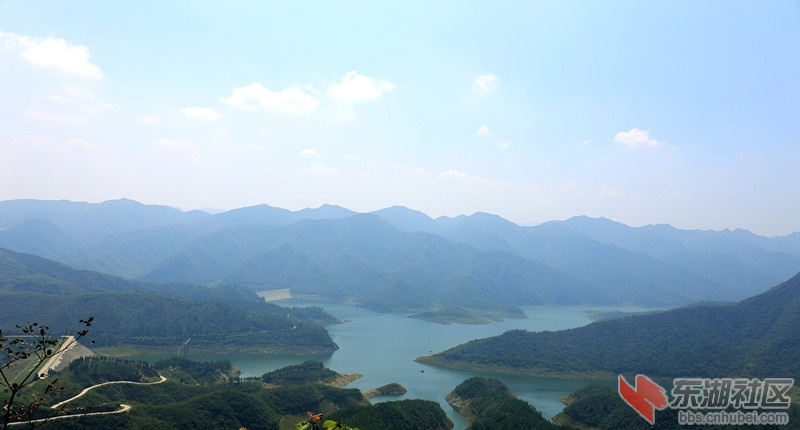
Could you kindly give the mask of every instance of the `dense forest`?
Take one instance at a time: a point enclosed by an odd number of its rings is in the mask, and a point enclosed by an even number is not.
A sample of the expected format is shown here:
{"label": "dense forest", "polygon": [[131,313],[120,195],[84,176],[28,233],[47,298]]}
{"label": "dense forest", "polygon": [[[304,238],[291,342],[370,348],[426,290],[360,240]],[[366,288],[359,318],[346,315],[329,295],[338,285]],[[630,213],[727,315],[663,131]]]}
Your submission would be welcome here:
{"label": "dense forest", "polygon": [[[55,375],[61,389],[51,393],[51,404],[68,399],[87,386],[113,381],[126,381],[134,383],[115,383],[99,386],[64,406],[59,415],[115,411],[123,403],[133,406],[129,412],[58,420],[58,429],[134,428],[163,429],[195,429],[199,428],[267,430],[294,429],[295,424],[304,420],[308,411],[323,413],[326,419],[333,419],[364,430],[377,429],[415,429],[419,428],[449,430],[453,426],[437,402],[411,399],[370,404],[359,390],[338,388],[312,383],[280,387],[268,386],[260,382],[228,377],[239,372],[227,361],[199,362],[178,358],[161,361],[153,365],[140,361],[92,357],[73,361],[68,368]],[[292,374],[296,379],[311,380],[317,378],[321,371],[315,362],[276,372],[282,375]],[[49,413],[43,409],[38,416],[45,417]],[[303,370],[308,370],[310,375],[302,375]],[[56,425],[56,421],[51,421],[48,426]]]}
{"label": "dense forest", "polygon": [[191,348],[223,350],[247,350],[272,353],[331,353],[338,348],[322,325],[340,322],[319,307],[289,308],[264,302],[252,289],[231,285],[212,287],[182,284],[144,284],[94,272],[79,270],[41,258],[0,249],[0,299],[6,306],[0,318],[0,326],[10,327],[35,315],[38,320],[51,326],[69,328],[82,318],[93,316],[96,322],[91,337],[97,346],[135,345],[177,348],[188,340]]}
{"label": "dense forest", "polygon": [[[628,405],[621,398],[615,389],[607,385],[591,384],[571,394],[568,403],[563,412],[556,417],[556,421],[585,428],[645,430],[652,429],[674,430],[685,429],[686,425],[679,425],[677,409],[655,410],[655,423],[652,425],[644,420]],[[781,427],[764,425],[747,425],[746,429],[759,430],[782,428],[800,428],[800,408],[799,404],[793,404],[788,411],[790,425]],[[704,425],[704,429],[720,430],[740,429],[744,426],[730,425]]]}
{"label": "dense forest", "polygon": [[517,398],[506,385],[496,379],[480,377],[472,377],[459,384],[447,397],[447,401],[471,422],[467,430],[518,429],[516,428],[550,430],[565,428],[554,424],[543,417],[541,413],[528,403]]}
{"label": "dense forest", "polygon": [[[519,306],[528,304],[635,303],[651,306],[676,306],[703,300],[737,300],[756,294],[797,272],[800,267],[800,235],[766,238],[744,231],[686,231],[663,225],[634,228],[610,220],[580,217],[527,228],[494,215],[479,213],[468,216],[431,218],[419,212],[396,206],[363,215],[334,205],[294,212],[264,205],[236,209],[223,213],[187,212],[125,200],[93,204],[62,201],[0,201],[0,248],[37,255],[76,267],[121,276],[102,280],[118,289],[126,289],[125,280],[215,286],[234,283],[259,290],[290,289],[292,293],[354,304],[379,311],[412,311],[434,321],[477,320],[519,313]],[[66,291],[71,287],[53,282],[45,287],[29,277],[28,291]],[[455,304],[463,309],[446,309]]]}
{"label": "dense forest", "polygon": [[0,294],[3,302],[14,306],[2,317],[3,321],[21,320],[32,314],[52,326],[69,327],[79,318],[78,313],[94,316],[97,326],[91,334],[97,346],[136,345],[177,348],[190,339],[190,347],[203,349],[301,353],[331,353],[338,348],[323,327],[293,317],[320,312],[314,309],[295,311],[264,303],[235,304],[218,301],[188,299],[161,293],[136,292],[79,294],[64,296],[19,293],[15,294]]}
{"label": "dense forest", "polygon": [[[66,369],[54,375],[60,388],[50,393],[50,404],[69,399],[85,387],[108,382],[112,384],[99,386],[62,407],[58,415],[65,415],[116,411],[122,403],[132,406],[128,413],[76,417],[51,421],[40,426],[70,430],[103,428],[171,430],[205,428],[234,429],[245,427],[251,430],[291,430],[296,423],[306,420],[307,411],[322,413],[324,417],[363,430],[407,430],[418,429],[449,430],[454,426],[437,403],[429,400],[408,399],[370,404],[359,390],[335,388],[313,383],[281,387],[269,386],[254,380],[244,381],[229,377],[238,373],[228,361],[200,362],[175,357],[155,364],[103,357],[91,357],[73,361]],[[669,409],[656,412],[656,423],[652,427],[622,400],[611,385],[589,385],[571,394],[564,412],[555,418],[558,425],[547,420],[531,405],[519,399],[501,382],[493,378],[471,377],[455,387],[448,396],[448,402],[467,418],[470,424],[468,430],[545,429],[589,428],[608,429],[677,429],[677,411]],[[295,374],[295,379],[310,380],[319,376],[320,370],[316,362],[280,370],[276,374]],[[793,404],[789,410],[791,429],[800,424],[800,406]],[[712,426],[716,430],[739,428],[735,426]],[[53,413],[42,410],[38,416],[43,417]],[[771,428],[767,426],[751,426],[756,430]],[[301,375],[306,368],[310,375]],[[134,382],[119,384],[114,381]]]}
{"label": "dense forest", "polygon": [[699,305],[651,314],[596,322],[584,327],[563,331],[533,333],[516,329],[495,337],[472,341],[432,356],[418,359],[425,363],[459,367],[487,367],[512,369],[568,377],[580,375],[609,376],[626,373],[641,373],[650,376],[675,377],[685,375],[708,377],[734,376],[771,377],[778,375],[800,379],[800,291],[800,274],[762,294],[735,304]]}
{"label": "dense forest", "polygon": [[417,429],[436,430],[449,430],[453,428],[453,424],[447,417],[437,402],[428,400],[412,399],[383,402],[374,405],[343,409],[327,414],[327,418],[364,430],[413,430]]}
{"label": "dense forest", "polygon": [[[379,311],[403,311],[437,323],[484,323],[496,318],[524,317],[519,307],[526,304],[631,303],[674,305],[701,299],[736,299],[764,289],[800,266],[800,235],[766,239],[746,232],[690,232],[663,226],[632,228],[603,219],[576,218],[529,228],[486,214],[434,220],[399,206],[365,215],[333,207],[294,212],[268,207],[245,208],[215,215],[199,212],[187,214],[122,200],[98,205],[63,202],[0,202],[0,327],[12,335],[14,325],[32,319],[71,333],[79,320],[91,316],[95,323],[86,339],[102,347],[133,345],[176,351],[181,344],[191,349],[300,354],[332,354],[337,348],[324,326],[340,322],[319,307],[291,308],[267,303],[256,294],[257,290],[283,288],[315,298],[348,303]],[[577,377],[641,373],[655,377],[698,376],[800,377],[800,275],[762,294],[736,303],[706,303],[643,316],[615,318],[567,331],[532,333],[516,330],[492,338],[474,341],[419,360],[434,364]],[[371,404],[362,391],[329,386],[339,375],[314,360],[244,380],[230,361],[196,362],[177,357],[152,364],[99,357],[79,359],[56,374],[59,387],[45,387],[52,403],[66,400],[88,386],[109,382],[66,404],[64,413],[111,412],[129,404],[130,413],[58,420],[57,428],[125,428],[172,429],[207,428],[290,429],[311,410],[361,429],[450,429],[452,425],[437,402],[411,399]],[[470,429],[557,428],[497,380],[472,378],[454,388],[450,401],[470,420]],[[563,415],[564,423],[601,428],[639,428],[644,422],[611,390],[591,386],[574,394]],[[659,414],[662,427],[677,422],[668,410]],[[794,422],[800,422],[795,405],[791,410]]]}
{"label": "dense forest", "polygon": [[283,386],[288,385],[300,385],[312,383],[327,383],[333,381],[338,375],[338,373],[325,367],[321,362],[313,360],[308,360],[301,364],[286,366],[280,369],[264,374],[261,379],[266,384]]}

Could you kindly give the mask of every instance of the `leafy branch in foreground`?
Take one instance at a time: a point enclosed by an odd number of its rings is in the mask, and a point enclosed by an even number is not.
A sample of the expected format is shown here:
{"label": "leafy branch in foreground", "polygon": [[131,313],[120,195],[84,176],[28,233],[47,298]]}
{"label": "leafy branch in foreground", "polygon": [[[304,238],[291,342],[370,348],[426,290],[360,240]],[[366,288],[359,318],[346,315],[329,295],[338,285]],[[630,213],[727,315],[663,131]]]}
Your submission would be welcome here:
{"label": "leafy branch in foreground", "polygon": [[0,328],[0,385],[3,389],[2,429],[7,430],[12,422],[28,421],[32,429],[34,414],[46,401],[47,394],[61,390],[55,385],[57,379],[50,381],[40,393],[33,394],[32,400],[19,404],[21,391],[38,381],[47,379],[53,361],[81,339],[86,336],[93,321],[93,316],[79,322],[84,327],[73,335],[53,336],[50,327],[36,322],[15,326],[19,331],[17,335],[7,336]]}

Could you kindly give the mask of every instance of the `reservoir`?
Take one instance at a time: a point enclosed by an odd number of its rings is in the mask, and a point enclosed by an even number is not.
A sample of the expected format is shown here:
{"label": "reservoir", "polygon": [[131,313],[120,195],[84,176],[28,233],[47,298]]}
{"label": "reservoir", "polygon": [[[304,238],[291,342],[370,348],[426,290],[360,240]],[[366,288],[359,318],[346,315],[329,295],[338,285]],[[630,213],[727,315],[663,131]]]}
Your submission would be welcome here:
{"label": "reservoir", "polygon": [[[350,384],[345,388],[358,388],[364,391],[394,382],[401,383],[408,391],[407,395],[374,398],[372,402],[417,398],[437,401],[455,424],[455,430],[466,428],[466,421],[445,402],[445,396],[457,385],[472,376],[494,377],[502,381],[522,399],[532,404],[547,418],[551,418],[565,407],[558,398],[585,385],[585,381],[460,371],[433,367],[413,362],[414,358],[438,352],[471,340],[498,335],[508,330],[523,329],[531,331],[561,330],[590,324],[592,312],[620,311],[625,312],[640,312],[654,310],[640,307],[564,306],[547,305],[523,307],[528,318],[504,320],[481,325],[450,324],[446,325],[422,321],[403,314],[379,313],[348,305],[311,303],[291,299],[278,303],[287,306],[318,305],[346,323],[327,326],[330,335],[341,348],[329,357],[315,357],[331,369],[341,373],[358,373],[364,376]],[[287,365],[300,363],[310,357],[248,355],[227,356],[241,371],[243,376],[258,376]]]}

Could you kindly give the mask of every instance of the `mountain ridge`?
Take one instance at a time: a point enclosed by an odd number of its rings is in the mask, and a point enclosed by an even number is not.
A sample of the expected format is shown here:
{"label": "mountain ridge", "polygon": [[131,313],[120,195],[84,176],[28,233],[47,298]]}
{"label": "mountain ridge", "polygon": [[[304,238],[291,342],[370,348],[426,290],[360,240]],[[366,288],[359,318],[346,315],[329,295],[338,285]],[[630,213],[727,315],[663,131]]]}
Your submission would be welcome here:
{"label": "mountain ridge", "polygon": [[593,323],[587,326],[563,331],[533,333],[515,329],[498,336],[472,341],[419,360],[426,363],[451,367],[496,367],[558,375],[602,373],[606,375],[643,373],[649,376],[670,377],[688,376],[697,377],[800,377],[800,363],[796,359],[800,354],[800,273],[756,296],[731,304],[695,305],[649,314]]}
{"label": "mountain ridge", "polygon": [[[665,225],[630,227],[608,219],[583,216],[524,227],[489,213],[433,218],[421,212],[398,205],[368,213],[358,213],[332,204],[295,211],[260,204],[216,214],[196,211],[185,212],[165,206],[146,205],[127,199],[96,204],[61,201],[0,201],[0,247],[36,254],[72,266],[145,281],[201,283],[208,286],[238,281],[256,288],[292,285],[295,291],[320,296],[322,284],[330,285],[329,298],[360,301],[387,311],[386,300],[379,304],[381,292],[390,293],[403,309],[416,312],[438,309],[419,309],[420,294],[439,295],[437,300],[459,303],[459,289],[477,303],[479,297],[488,297],[498,305],[509,301],[502,292],[504,282],[531,299],[545,297],[555,301],[559,294],[543,292],[554,279],[563,298],[579,303],[607,303],[673,306],[708,300],[739,300],[763,291],[800,269],[800,234],[768,239],[745,231],[688,231]],[[287,268],[268,263],[270,258],[287,262]],[[424,282],[437,286],[433,289],[423,288]],[[493,261],[492,267],[480,261]],[[402,293],[406,288],[414,297]]]}
{"label": "mountain ridge", "polygon": [[192,337],[194,345],[212,350],[257,350],[263,352],[308,353],[331,353],[338,348],[322,325],[337,321],[319,308],[307,308],[300,312],[265,302],[256,295],[254,291],[234,286],[212,288],[187,284],[147,284],[86,270],[78,270],[57,262],[0,248],[0,297],[5,309],[0,315],[0,326],[13,333],[13,327],[32,318],[52,326],[69,327],[90,316],[94,318],[93,339],[103,346],[122,344],[172,348]]}

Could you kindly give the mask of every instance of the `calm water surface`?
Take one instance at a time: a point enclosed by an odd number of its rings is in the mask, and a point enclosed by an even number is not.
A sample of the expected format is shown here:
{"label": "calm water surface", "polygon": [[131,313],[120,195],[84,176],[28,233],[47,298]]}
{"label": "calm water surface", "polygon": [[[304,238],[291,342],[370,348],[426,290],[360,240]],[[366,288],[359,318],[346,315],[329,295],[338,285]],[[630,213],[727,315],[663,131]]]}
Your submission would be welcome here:
{"label": "calm water surface", "polygon": [[[413,362],[414,358],[442,351],[470,340],[498,335],[512,329],[523,329],[531,331],[561,330],[583,326],[591,322],[591,315],[596,312],[620,311],[625,312],[646,312],[654,309],[630,306],[531,306],[523,308],[528,318],[505,320],[482,325],[451,324],[445,325],[409,318],[407,314],[378,313],[348,305],[312,303],[292,299],[277,302],[286,306],[319,306],[346,323],[327,326],[329,333],[340,349],[331,356],[312,357],[308,356],[277,356],[245,353],[232,355],[206,354],[190,350],[189,358],[197,360],[211,360],[228,359],[239,368],[243,377],[256,376],[310,359],[322,361],[326,366],[340,373],[358,373],[364,376],[346,387],[368,390],[393,382],[402,384],[408,391],[406,395],[381,397],[371,400],[375,402],[405,399],[426,399],[438,402],[455,425],[454,430],[466,429],[467,423],[445,400],[445,396],[460,383],[472,376],[494,377],[502,381],[522,399],[535,406],[545,417],[550,418],[562,411],[564,405],[557,399],[585,385],[586,381],[452,370],[429,366]],[[149,355],[134,357],[152,361],[167,357]]]}
{"label": "calm water surface", "polygon": [[[397,381],[408,389],[408,393],[402,396],[375,398],[373,402],[414,398],[438,401],[459,430],[466,427],[466,422],[443,399],[457,385],[469,377],[478,375],[494,377],[504,382],[522,399],[529,402],[549,418],[560,412],[564,406],[558,398],[587,384],[581,381],[459,371],[426,366],[412,361],[416,357],[438,352],[471,340],[497,335],[512,329],[525,329],[531,331],[560,330],[582,326],[591,322],[590,313],[594,311],[623,311],[634,312],[651,310],[639,307],[561,306],[534,306],[523,308],[529,318],[508,320],[482,325],[465,325],[461,324],[443,325],[410,318],[404,314],[383,314],[347,305],[313,303],[346,322],[326,327],[340,349],[329,357],[318,357],[326,366],[340,373],[359,373],[364,376],[347,386],[367,390]],[[242,354],[228,357],[241,371],[243,376],[258,376],[287,365],[300,363],[310,357],[282,356],[277,357],[248,354]],[[289,306],[301,306],[310,304],[293,299],[278,303]]]}

